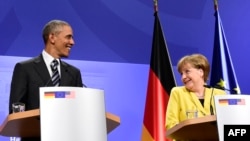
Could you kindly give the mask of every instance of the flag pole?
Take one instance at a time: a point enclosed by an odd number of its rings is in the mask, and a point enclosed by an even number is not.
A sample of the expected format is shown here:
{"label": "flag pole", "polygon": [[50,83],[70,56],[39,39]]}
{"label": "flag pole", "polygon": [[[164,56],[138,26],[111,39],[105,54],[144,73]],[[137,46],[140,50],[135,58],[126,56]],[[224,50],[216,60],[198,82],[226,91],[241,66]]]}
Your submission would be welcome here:
{"label": "flag pole", "polygon": [[214,0],[214,8],[216,12],[218,9],[218,0]]}
{"label": "flag pole", "polygon": [[158,11],[158,0],[153,0],[154,2],[154,12],[157,13]]}

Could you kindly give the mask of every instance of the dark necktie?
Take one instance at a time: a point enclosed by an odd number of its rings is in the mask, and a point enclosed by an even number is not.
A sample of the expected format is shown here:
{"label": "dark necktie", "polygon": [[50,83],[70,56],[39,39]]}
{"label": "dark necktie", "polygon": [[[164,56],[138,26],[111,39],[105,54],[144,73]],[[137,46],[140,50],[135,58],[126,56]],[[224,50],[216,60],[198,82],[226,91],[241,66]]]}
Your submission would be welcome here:
{"label": "dark necktie", "polygon": [[55,59],[54,59],[51,64],[52,74],[52,79],[51,77],[53,85],[55,86],[59,86],[60,80],[59,72],[57,68],[57,67],[59,64],[57,60]]}

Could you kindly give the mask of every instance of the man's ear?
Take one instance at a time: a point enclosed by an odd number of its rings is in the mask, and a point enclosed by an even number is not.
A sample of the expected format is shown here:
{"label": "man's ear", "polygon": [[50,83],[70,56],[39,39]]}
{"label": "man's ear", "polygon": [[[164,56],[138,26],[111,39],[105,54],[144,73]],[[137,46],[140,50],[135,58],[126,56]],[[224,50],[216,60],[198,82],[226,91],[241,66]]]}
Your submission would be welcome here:
{"label": "man's ear", "polygon": [[53,44],[55,43],[55,36],[52,32],[49,36],[49,42]]}

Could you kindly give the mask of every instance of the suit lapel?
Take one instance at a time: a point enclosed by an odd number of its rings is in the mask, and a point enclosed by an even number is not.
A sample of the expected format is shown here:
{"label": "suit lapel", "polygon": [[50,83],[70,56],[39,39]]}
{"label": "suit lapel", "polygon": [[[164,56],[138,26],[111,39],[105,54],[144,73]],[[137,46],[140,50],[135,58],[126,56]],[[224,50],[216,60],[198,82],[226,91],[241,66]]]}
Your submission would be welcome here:
{"label": "suit lapel", "polygon": [[197,108],[198,109],[199,109],[201,113],[206,114],[207,113],[199,100],[196,95],[192,92],[190,92],[191,94],[191,96],[193,100],[194,101]]}
{"label": "suit lapel", "polygon": [[60,86],[68,86],[69,85],[69,81],[71,77],[68,71],[70,71],[68,69],[68,65],[64,62],[60,60],[61,67],[60,65],[61,73],[61,77]]}
{"label": "suit lapel", "polygon": [[[42,55],[37,56],[39,57],[34,58],[34,63],[35,67],[34,68],[35,70],[39,75],[43,81],[45,87],[46,86],[53,86],[49,72],[43,59]],[[69,86],[70,82],[70,81],[72,78],[68,69],[69,69],[69,65],[64,62],[60,60],[60,67],[61,75],[60,86]]]}
{"label": "suit lapel", "polygon": [[46,86],[52,86],[52,84],[51,80],[50,75],[47,68],[42,56],[41,54],[40,56],[39,56],[34,59],[34,63],[35,67],[34,68],[35,70],[39,75],[43,81],[45,87]]}

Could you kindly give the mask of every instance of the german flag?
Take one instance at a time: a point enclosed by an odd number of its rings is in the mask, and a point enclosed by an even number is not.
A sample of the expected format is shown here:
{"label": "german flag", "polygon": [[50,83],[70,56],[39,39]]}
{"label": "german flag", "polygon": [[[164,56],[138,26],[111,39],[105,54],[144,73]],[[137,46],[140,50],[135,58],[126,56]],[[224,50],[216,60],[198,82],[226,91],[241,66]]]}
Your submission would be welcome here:
{"label": "german flag", "polygon": [[164,141],[171,140],[166,138],[165,118],[167,105],[168,104],[169,96],[171,90],[176,84],[170,58],[166,44],[164,36],[160,22],[157,11],[156,11],[154,15],[155,16],[153,36],[153,39],[151,55],[149,75],[148,82],[147,92],[145,106],[144,114],[143,127],[141,141]]}

